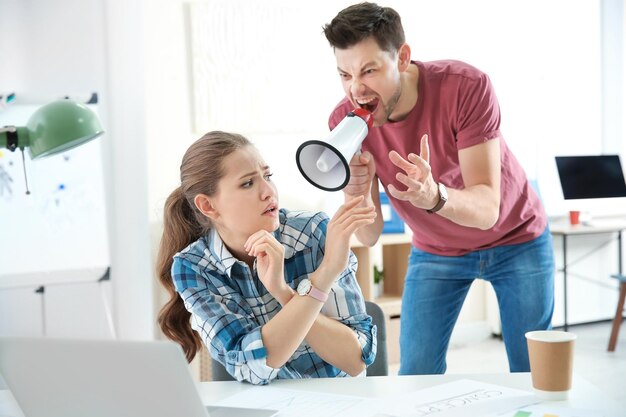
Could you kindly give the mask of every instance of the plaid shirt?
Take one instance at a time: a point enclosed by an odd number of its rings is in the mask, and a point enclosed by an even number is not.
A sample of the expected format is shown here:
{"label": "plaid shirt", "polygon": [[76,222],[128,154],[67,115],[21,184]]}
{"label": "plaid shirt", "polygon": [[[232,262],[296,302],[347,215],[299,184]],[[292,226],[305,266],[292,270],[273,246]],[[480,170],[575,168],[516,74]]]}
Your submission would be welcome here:
{"label": "plaid shirt", "polygon": [[[230,374],[240,381],[247,381],[254,384],[266,384],[275,378],[306,378],[348,376],[345,372],[327,363],[315,353],[309,344],[303,341],[285,365],[279,369],[270,368],[266,363],[267,353],[261,337],[261,327],[280,311],[281,306],[267,290],[257,276],[256,266],[252,272],[246,263],[238,260],[231,255],[214,229],[206,236],[202,237],[174,256],[172,275],[176,289],[183,300],[187,309],[192,315],[192,327],[200,334],[212,357],[222,363]],[[280,225],[273,235],[285,248],[284,275],[287,284],[293,289],[319,267],[324,255],[328,215],[321,213],[291,212],[281,208],[279,216]],[[356,280],[357,259],[351,251],[348,266],[341,274],[333,286],[321,313],[348,326],[355,332],[362,350],[362,359],[367,366],[374,361],[376,353],[376,327],[366,313],[363,297]]]}

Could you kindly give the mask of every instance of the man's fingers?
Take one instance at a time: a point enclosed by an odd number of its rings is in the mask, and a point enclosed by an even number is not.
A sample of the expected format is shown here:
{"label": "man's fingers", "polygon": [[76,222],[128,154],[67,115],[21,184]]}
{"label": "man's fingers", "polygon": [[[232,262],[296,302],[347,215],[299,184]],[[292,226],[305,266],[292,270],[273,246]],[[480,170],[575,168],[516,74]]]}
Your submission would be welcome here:
{"label": "man's fingers", "polygon": [[420,144],[420,155],[422,159],[428,163],[429,163],[429,153],[428,135],[424,134],[421,139]]}
{"label": "man's fingers", "polygon": [[410,153],[408,156],[409,161],[413,164],[415,171],[419,173],[419,179],[423,181],[427,177],[431,170],[430,166],[426,160],[416,154]]}
{"label": "man's fingers", "polygon": [[411,199],[410,198],[407,192],[398,190],[394,185],[390,184],[388,187],[389,194],[393,197],[399,200],[404,201],[408,201]]}
{"label": "man's fingers", "polygon": [[408,190],[416,191],[421,192],[423,189],[424,184],[420,181],[406,175],[402,173],[397,173],[396,175],[396,179],[400,182],[407,187]]}
{"label": "man's fingers", "polygon": [[414,167],[414,165],[410,162],[403,158],[400,154],[395,151],[390,151],[388,156],[389,156],[390,161],[399,168],[406,172],[407,172],[411,171]]}

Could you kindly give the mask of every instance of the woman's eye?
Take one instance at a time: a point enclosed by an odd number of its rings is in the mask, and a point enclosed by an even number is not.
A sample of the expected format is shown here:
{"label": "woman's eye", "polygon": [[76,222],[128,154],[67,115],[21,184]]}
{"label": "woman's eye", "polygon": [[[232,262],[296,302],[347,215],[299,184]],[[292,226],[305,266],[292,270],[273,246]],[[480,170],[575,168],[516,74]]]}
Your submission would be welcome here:
{"label": "woman's eye", "polygon": [[252,186],[254,181],[250,180],[242,184],[243,189],[244,188],[248,188]]}
{"label": "woman's eye", "polygon": [[265,175],[265,178],[267,181],[271,181],[271,177],[273,176],[273,173],[269,173]]}

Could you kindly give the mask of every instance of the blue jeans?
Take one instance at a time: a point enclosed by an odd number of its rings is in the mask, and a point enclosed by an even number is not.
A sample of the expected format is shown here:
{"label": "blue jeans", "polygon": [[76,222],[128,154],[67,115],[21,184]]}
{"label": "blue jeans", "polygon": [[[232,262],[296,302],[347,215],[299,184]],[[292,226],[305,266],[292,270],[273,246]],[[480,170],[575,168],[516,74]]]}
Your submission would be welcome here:
{"label": "blue jeans", "polygon": [[424,374],[443,374],[446,370],[446,355],[451,334],[468,291],[474,279],[479,278],[492,283],[498,300],[504,342],[511,372],[526,372],[530,371],[525,333],[526,331],[550,329],[554,305],[554,261],[551,236],[547,227],[543,234],[534,240],[521,244],[503,246],[477,251],[459,257],[449,257],[430,254],[413,247],[410,254],[403,295],[401,314],[400,347],[401,361],[399,374],[403,375]]}

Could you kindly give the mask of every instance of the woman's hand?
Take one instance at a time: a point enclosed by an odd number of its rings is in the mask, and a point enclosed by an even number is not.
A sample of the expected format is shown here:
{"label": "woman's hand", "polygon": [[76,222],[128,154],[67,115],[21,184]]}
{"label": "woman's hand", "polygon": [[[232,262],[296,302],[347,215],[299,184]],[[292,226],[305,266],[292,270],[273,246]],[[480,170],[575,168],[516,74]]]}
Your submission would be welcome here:
{"label": "woman's hand", "polygon": [[289,300],[283,300],[293,293],[286,283],[284,277],[284,248],[275,238],[272,233],[262,230],[255,233],[248,238],[244,246],[249,255],[256,258],[256,267],[259,278],[268,291],[282,304]]}
{"label": "woman's hand", "polygon": [[375,208],[371,206],[369,207],[359,207],[365,197],[362,195],[349,200],[340,207],[328,224],[324,258],[320,267],[324,272],[321,279],[325,282],[317,283],[321,286],[330,288],[341,272],[347,267],[349,254],[350,242],[350,238],[357,229],[363,226],[373,223],[376,216]]}

